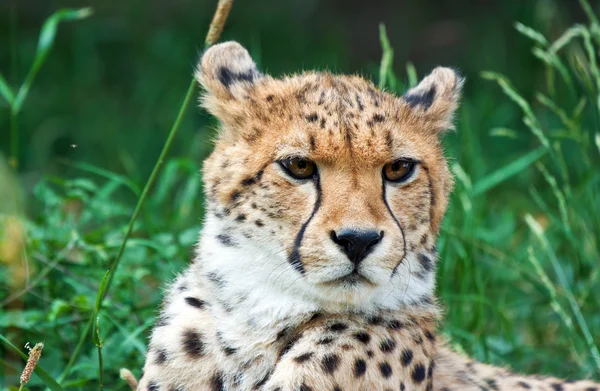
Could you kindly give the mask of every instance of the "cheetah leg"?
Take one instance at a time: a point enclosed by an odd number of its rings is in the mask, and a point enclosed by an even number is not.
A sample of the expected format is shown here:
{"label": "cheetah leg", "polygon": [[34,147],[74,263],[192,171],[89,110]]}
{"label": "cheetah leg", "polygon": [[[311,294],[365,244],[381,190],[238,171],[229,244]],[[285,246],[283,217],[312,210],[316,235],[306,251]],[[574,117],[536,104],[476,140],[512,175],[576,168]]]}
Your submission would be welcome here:
{"label": "cheetah leg", "polygon": [[449,391],[454,390],[469,391],[492,390],[502,391],[515,390],[548,391],[600,391],[600,384],[585,380],[581,381],[571,381],[548,377],[523,375],[512,372],[506,368],[496,367],[474,361],[442,346],[438,348],[436,359],[436,370],[433,383],[435,391]]}

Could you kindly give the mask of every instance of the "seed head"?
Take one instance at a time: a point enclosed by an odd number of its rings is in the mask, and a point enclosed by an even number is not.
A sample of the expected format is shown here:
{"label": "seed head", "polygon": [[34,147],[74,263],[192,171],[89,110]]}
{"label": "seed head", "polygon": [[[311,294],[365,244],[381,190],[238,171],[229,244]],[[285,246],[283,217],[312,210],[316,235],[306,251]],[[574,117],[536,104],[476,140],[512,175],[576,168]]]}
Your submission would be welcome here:
{"label": "seed head", "polygon": [[28,360],[26,365],[21,375],[20,379],[21,385],[27,384],[41,356],[44,345],[41,341],[35,345],[30,351]]}

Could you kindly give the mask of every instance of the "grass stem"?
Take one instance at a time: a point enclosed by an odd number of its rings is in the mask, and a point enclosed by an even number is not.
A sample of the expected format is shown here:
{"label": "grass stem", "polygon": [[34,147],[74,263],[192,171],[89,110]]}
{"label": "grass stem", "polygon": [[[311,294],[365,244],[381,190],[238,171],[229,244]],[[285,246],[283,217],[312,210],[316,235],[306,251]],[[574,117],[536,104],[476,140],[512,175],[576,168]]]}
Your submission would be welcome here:
{"label": "grass stem", "polygon": [[99,373],[99,389],[102,391],[103,389],[103,367],[102,350],[102,346],[100,345],[101,346],[97,346],[98,355],[99,367],[98,371]]}
{"label": "grass stem", "polygon": [[[133,213],[131,217],[123,240],[116,256],[110,265],[105,290],[100,300],[100,307],[108,292],[132,231],[134,224],[149,193],[163,165],[172,143],[180,126],[184,115],[192,100],[195,90],[196,82],[193,78],[189,85],[184,99],[159,156],[139,198]],[[215,43],[219,38],[233,2],[233,0],[220,0],[218,4],[205,41],[205,47],[208,47]],[[86,338],[89,333],[94,321],[95,313],[93,313],[86,325],[81,335],[77,345],[67,365],[58,380],[59,384],[65,380],[78,357],[80,353]]]}
{"label": "grass stem", "polygon": [[10,114],[10,160],[9,162],[11,166],[15,171],[18,169],[19,153],[18,127],[18,115],[11,107]]}

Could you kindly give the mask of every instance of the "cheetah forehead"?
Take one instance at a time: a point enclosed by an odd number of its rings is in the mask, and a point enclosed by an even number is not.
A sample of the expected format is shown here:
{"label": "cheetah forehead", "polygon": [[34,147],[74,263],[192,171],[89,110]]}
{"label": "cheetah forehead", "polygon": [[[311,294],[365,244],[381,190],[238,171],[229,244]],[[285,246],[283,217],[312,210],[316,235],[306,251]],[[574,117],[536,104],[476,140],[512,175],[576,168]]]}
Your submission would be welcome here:
{"label": "cheetah forehead", "polygon": [[262,74],[246,50],[236,42],[226,42],[210,48],[202,57],[196,76],[206,90],[201,99],[203,105],[222,122],[218,145],[238,146],[241,141],[247,149],[257,149],[268,152],[273,159],[288,155],[305,155],[322,162],[351,161],[357,164],[379,165],[395,157],[422,158],[414,155],[437,155],[439,133],[452,127],[452,117],[457,106],[462,80],[452,69],[437,68],[417,86],[401,97],[380,91],[362,77],[337,75],[324,72],[309,72],[279,79]]}

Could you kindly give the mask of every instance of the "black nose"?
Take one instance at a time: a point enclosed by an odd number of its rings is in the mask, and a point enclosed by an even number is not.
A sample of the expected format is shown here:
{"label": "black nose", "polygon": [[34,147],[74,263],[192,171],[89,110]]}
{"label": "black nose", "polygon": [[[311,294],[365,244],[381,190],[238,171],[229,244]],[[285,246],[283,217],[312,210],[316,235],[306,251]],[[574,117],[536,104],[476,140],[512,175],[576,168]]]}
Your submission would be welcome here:
{"label": "black nose", "polygon": [[358,265],[381,240],[383,237],[383,230],[379,233],[373,230],[363,231],[352,229],[343,229],[338,232],[331,231],[330,235],[332,240],[336,243],[354,264]]}

